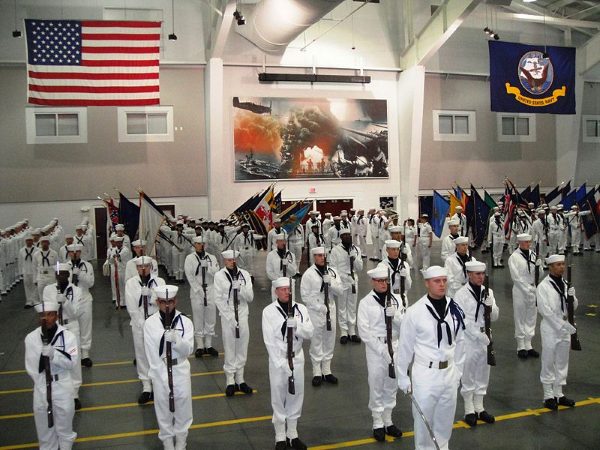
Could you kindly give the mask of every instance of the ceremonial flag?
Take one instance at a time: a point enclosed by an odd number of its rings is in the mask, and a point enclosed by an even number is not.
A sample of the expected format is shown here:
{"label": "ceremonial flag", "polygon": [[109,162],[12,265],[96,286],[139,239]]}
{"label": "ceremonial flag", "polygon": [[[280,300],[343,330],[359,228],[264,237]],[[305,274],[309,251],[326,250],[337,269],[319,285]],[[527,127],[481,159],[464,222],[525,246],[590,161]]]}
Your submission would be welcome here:
{"label": "ceremonial flag", "polygon": [[471,206],[467,215],[467,217],[471,217],[471,225],[470,225],[473,235],[473,241],[476,246],[480,246],[483,242],[487,234],[487,229],[488,219],[491,208],[481,197],[475,188],[471,185]]}
{"label": "ceremonial flag", "polygon": [[564,211],[568,211],[572,205],[576,203],[576,197],[577,191],[578,190],[575,189],[565,196],[562,200]]}
{"label": "ceremonial flag", "polygon": [[26,19],[28,91],[28,102],[32,104],[62,106],[136,106],[160,104],[159,79],[159,65],[161,22],[125,21]]}
{"label": "ceremonial flag", "polygon": [[586,198],[587,192],[586,183],[583,183],[577,190],[575,197],[575,202],[579,204],[581,202]]}
{"label": "ceremonial flag", "polygon": [[522,200],[528,203],[532,200],[530,200],[531,196],[531,186],[527,186],[520,194]]}
{"label": "ceremonial flag", "polygon": [[131,241],[135,240],[138,230],[139,224],[140,208],[129,200],[121,193],[119,193],[120,200],[119,203],[119,214],[121,221],[125,228],[125,233],[130,237]]}
{"label": "ceremonial flag", "polygon": [[432,229],[435,235],[439,238],[442,234],[444,225],[450,206],[450,202],[441,195],[436,191],[434,189],[433,194],[434,194],[433,201],[433,214],[431,218],[431,223]]}
{"label": "ceremonial flag", "polygon": [[492,209],[497,206],[497,203],[489,193],[485,190],[484,191],[484,199],[485,203],[489,206],[490,209]]}
{"label": "ceremonial flag", "polygon": [[107,199],[103,199],[107,209],[107,215],[109,220],[108,222],[110,230],[108,231],[115,231],[115,227],[119,222],[119,208],[116,206],[111,196]]}
{"label": "ceremonial flag", "polygon": [[531,191],[530,198],[529,196],[529,201],[534,203],[535,207],[538,207],[540,204],[540,187],[538,183]]}
{"label": "ceremonial flag", "polygon": [[[454,215],[455,214],[455,210],[457,206],[462,206],[462,204],[455,194],[451,193],[449,193],[450,202],[449,203],[450,217]],[[434,199],[434,208],[435,206],[435,197]]]}
{"label": "ceremonial flag", "polygon": [[274,195],[273,188],[272,184],[264,193],[253,210],[261,221],[262,221],[266,230],[269,230],[272,226],[272,211],[271,206],[273,199]]}
{"label": "ceremonial flag", "polygon": [[545,113],[558,114],[575,114],[575,48],[537,45],[529,45],[489,40],[491,110],[501,112]]}
{"label": "ceremonial flag", "polygon": [[587,238],[589,239],[598,232],[600,231],[600,203],[596,199],[597,188],[593,188],[586,196],[584,200],[580,205],[581,211],[590,211],[592,214],[582,216],[584,230]]}
{"label": "ceremonial flag", "polygon": [[558,197],[561,192],[561,188],[563,183],[561,183],[561,184],[548,193],[544,195],[545,201],[544,201],[548,206],[554,200]]}
{"label": "ceremonial flag", "polygon": [[280,191],[274,196],[272,205],[272,211],[276,213],[280,213],[281,209],[282,201],[282,191]]}
{"label": "ceremonial flag", "polygon": [[571,189],[571,181],[569,180],[566,185],[562,188],[561,193],[561,201],[570,193]]}
{"label": "ceremonial flag", "polygon": [[140,192],[140,204],[139,227],[139,238],[146,241],[145,250],[145,255],[154,256],[155,252],[155,241],[159,233],[160,227],[166,219],[166,217],[162,210],[143,192]]}
{"label": "ceremonial flag", "polygon": [[312,202],[297,202],[294,208],[291,211],[288,207],[288,212],[284,215],[283,213],[281,217],[282,223],[282,227],[288,234],[292,233],[297,226],[302,223],[303,219],[311,208],[312,206]]}

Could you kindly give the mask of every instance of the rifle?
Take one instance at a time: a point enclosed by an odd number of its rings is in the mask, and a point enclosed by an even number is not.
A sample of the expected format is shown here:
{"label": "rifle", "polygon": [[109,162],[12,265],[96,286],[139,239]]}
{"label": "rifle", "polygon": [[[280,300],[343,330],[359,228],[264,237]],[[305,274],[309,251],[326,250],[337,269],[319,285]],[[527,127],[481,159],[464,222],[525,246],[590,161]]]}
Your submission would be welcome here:
{"label": "rifle", "polygon": [[[59,324],[63,325],[63,303],[59,301],[58,318]],[[60,288],[60,287],[57,282],[57,295],[62,295]]]}
{"label": "rifle", "polygon": [[[573,296],[567,295],[566,304],[567,302],[567,309],[568,321],[572,326],[576,327],[575,317],[574,310],[574,300]],[[571,349],[575,351],[581,351],[582,349],[578,336],[577,331],[570,336],[571,340]],[[571,270],[572,267],[570,262],[567,267],[567,283],[568,287],[572,287],[571,278],[572,275]]]}
{"label": "rifle", "polygon": [[539,242],[536,242],[536,263],[534,271],[534,279],[535,285],[536,287],[539,283],[540,273],[540,269],[538,263],[537,265],[537,261],[540,257],[539,252]]}
{"label": "rifle", "polygon": [[[294,337],[293,333],[294,331],[293,327],[287,327],[287,354],[288,364],[290,369],[292,373],[288,378],[288,392],[293,395],[295,395],[295,383],[293,371],[294,371],[294,366],[293,359],[295,355],[293,347],[293,343]],[[290,291],[288,303],[288,308],[287,312],[288,316],[288,319],[294,318],[293,304],[293,284],[291,276],[290,279]]]}
{"label": "rifle", "polygon": [[[495,351],[493,347],[492,333],[491,324],[491,318],[492,306],[484,305],[484,321],[485,333],[489,340],[489,343],[487,347],[487,364],[491,366],[496,366],[496,362]],[[489,279],[486,275],[485,283],[483,287],[483,301],[487,300],[489,293]]]}
{"label": "rifle", "polygon": [[118,260],[118,254],[113,255],[114,274],[114,278],[116,297],[116,309],[120,309],[121,307],[121,301],[120,294],[119,281]]}
{"label": "rifle", "polygon": [[[352,291],[351,291],[354,295],[356,292],[356,284],[354,270],[354,257],[353,255],[349,255],[350,263],[350,275],[352,279]],[[351,248],[350,252],[352,250],[352,246]]]}
{"label": "rifle", "polygon": [[[43,365],[45,374],[46,388],[47,412],[48,428],[52,428],[54,425],[53,415],[52,398],[52,377],[51,370],[50,361],[49,357],[42,356]],[[42,300],[42,313],[44,317],[42,323],[42,343],[45,345],[51,344],[49,339],[47,324],[45,316],[45,310],[44,303]]]}
{"label": "rifle", "polygon": [[[238,292],[238,288],[234,286],[233,291],[234,314],[234,315],[236,323],[235,334],[235,338],[240,338],[239,314],[238,308],[239,306]],[[237,281],[239,272],[236,272],[236,274],[232,281]]]}
{"label": "rifle", "polygon": [[[388,374],[390,378],[395,379],[396,377],[394,363],[393,359],[394,357],[394,353],[392,341],[392,324],[393,318],[385,314],[386,338],[387,345],[389,354],[392,360],[389,364],[388,369]],[[390,275],[390,270],[388,265],[388,282],[386,296],[386,310],[392,306],[391,282]]]}
{"label": "rifle", "polygon": [[201,286],[203,291],[204,297],[204,306],[207,307],[207,292],[206,273],[206,267],[202,265],[201,270],[202,278],[202,282]]}
{"label": "rifle", "polygon": [[[280,259],[280,271],[282,271],[282,275],[283,277],[287,277],[287,264],[283,264],[283,259],[284,258]],[[286,254],[284,257],[288,256],[287,255],[287,251]],[[291,290],[291,285],[290,288]]]}
{"label": "rifle", "polygon": [[148,300],[147,295],[143,295],[142,298],[143,303],[144,319],[147,319],[148,317]]}
{"label": "rifle", "polygon": [[[403,306],[406,307],[405,296],[405,277],[401,275],[400,280],[400,294]],[[400,253],[400,260],[401,264],[400,267],[401,269],[405,267],[404,262],[406,259],[406,255],[402,250],[404,249],[403,246]],[[390,288],[391,290],[391,285]]]}
{"label": "rifle", "polygon": [[[166,342],[166,360],[168,380],[169,394],[169,408],[170,412],[175,412],[174,391],[173,385],[172,356],[172,351],[171,342]],[[170,309],[168,303],[168,289],[166,293],[167,304],[165,312],[164,326],[165,332],[170,331],[171,327],[172,318]]]}
{"label": "rifle", "polygon": [[[324,293],[324,304],[326,308],[326,328],[327,332],[332,330],[330,310],[329,303],[329,285],[328,283],[324,283],[323,289]],[[329,274],[328,270],[326,256],[325,259],[324,265],[325,269],[325,275]]]}

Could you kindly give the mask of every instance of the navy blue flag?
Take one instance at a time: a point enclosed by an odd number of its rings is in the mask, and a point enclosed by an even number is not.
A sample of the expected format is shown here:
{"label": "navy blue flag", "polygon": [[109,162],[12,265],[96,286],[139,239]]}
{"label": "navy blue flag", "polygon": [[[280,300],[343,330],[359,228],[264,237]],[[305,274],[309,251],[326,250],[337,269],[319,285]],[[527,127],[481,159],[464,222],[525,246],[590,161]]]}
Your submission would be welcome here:
{"label": "navy blue flag", "polygon": [[587,192],[586,183],[583,183],[577,190],[576,196],[576,200],[575,200],[578,204],[583,201],[586,196]]}
{"label": "navy blue flag", "polygon": [[433,214],[431,218],[431,223],[432,229],[434,233],[438,238],[441,237],[443,231],[445,219],[446,219],[450,206],[450,202],[441,195],[436,191],[434,191],[433,202]]}
{"label": "navy blue flag", "polygon": [[491,110],[501,112],[546,113],[555,114],[575,114],[576,105],[575,98],[575,58],[576,52],[574,47],[539,46],[497,41],[489,41]]}
{"label": "navy blue flag", "polygon": [[578,190],[574,189],[562,199],[562,203],[565,211],[568,211],[571,207],[572,205],[576,203],[576,197],[577,191]]}
{"label": "navy blue flag", "polygon": [[567,184],[562,188],[561,193],[561,202],[571,191],[571,181],[569,180]]}
{"label": "navy blue flag", "polygon": [[531,191],[529,201],[534,203],[535,207],[537,207],[541,204],[540,197],[540,187],[538,183]]}
{"label": "navy blue flag", "polygon": [[121,193],[119,193],[120,200],[119,203],[119,214],[121,222],[125,228],[125,233],[130,237],[131,241],[135,240],[138,232],[139,222],[140,208],[128,199]]}

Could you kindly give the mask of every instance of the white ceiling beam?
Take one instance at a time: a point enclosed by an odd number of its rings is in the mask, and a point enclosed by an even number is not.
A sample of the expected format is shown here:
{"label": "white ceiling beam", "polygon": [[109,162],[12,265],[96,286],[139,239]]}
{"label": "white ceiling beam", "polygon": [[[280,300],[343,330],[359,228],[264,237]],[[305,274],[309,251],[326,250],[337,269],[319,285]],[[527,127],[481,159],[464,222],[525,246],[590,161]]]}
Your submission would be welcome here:
{"label": "white ceiling beam", "polygon": [[571,4],[576,3],[576,0],[559,0],[555,2],[548,5],[548,9],[555,11],[563,7],[567,6]]}
{"label": "white ceiling beam", "polygon": [[228,0],[224,8],[222,15],[218,21],[216,37],[212,40],[213,44],[209,54],[210,54],[209,58],[222,58],[227,38],[234,20],[233,14],[236,9],[236,0]]}
{"label": "white ceiling beam", "polygon": [[600,63],[600,34],[596,34],[593,38],[589,40],[586,44],[579,48],[577,56],[578,64],[577,68],[580,75],[584,76],[583,75]]}
{"label": "white ceiling beam", "polygon": [[497,16],[499,19],[516,20],[527,22],[544,23],[548,25],[554,25],[562,27],[575,28],[586,28],[600,30],[600,22],[586,21],[556,17],[542,16],[532,14],[499,12]]}
{"label": "white ceiling beam", "polygon": [[600,12],[600,3],[593,6],[591,6],[578,12],[568,16],[567,17],[571,19],[585,19],[585,18],[597,13]]}
{"label": "white ceiling beam", "polygon": [[[549,10],[535,6],[533,3],[529,3],[526,5],[513,2],[507,9],[513,12],[522,13],[530,13],[534,15],[538,15],[543,18],[545,15],[547,25],[549,18],[563,18],[563,16],[558,15],[549,11]],[[574,30],[579,32],[588,36],[592,36],[595,34],[587,30],[577,27],[573,27]],[[558,28],[564,31],[564,27],[562,27],[555,25],[549,25]]]}
{"label": "white ceiling beam", "polygon": [[423,28],[415,37],[414,41],[405,49],[401,56],[400,65],[404,70],[414,66],[422,64],[440,49],[470,14],[483,0],[445,0],[437,9],[428,22]]}

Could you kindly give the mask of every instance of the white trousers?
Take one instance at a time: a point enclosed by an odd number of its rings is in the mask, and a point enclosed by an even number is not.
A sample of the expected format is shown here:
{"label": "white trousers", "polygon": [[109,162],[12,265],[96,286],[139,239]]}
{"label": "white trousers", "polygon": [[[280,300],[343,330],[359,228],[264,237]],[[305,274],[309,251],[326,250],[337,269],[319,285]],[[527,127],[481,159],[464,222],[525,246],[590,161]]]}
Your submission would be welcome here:
{"label": "white trousers", "polygon": [[222,335],[224,350],[224,364],[223,368],[226,376],[226,384],[230,385],[235,383],[239,384],[244,382],[244,368],[246,363],[249,338],[248,318],[240,318],[239,323],[239,333],[240,337],[236,339],[235,330],[236,320],[230,322],[221,316]]}
{"label": "white trousers", "polygon": [[212,336],[215,336],[216,311],[216,307],[212,298],[213,286],[207,286],[207,306],[204,306],[204,294],[202,290],[198,292],[190,290],[190,299],[192,310],[192,314],[194,326],[194,334],[197,348],[207,348],[212,346]]}
{"label": "white trousers", "polygon": [[497,265],[501,264],[502,255],[503,255],[504,244],[504,240],[502,239],[494,239],[493,244],[492,250],[493,254],[493,260],[495,265]]}
{"label": "white trousers", "polygon": [[142,390],[145,392],[152,392],[153,387],[149,377],[149,363],[145,352],[143,332],[143,327],[135,325],[131,326],[133,340],[136,363],[136,368],[138,376],[143,386]]}
{"label": "white trousers", "polygon": [[[413,364],[412,373],[413,396],[418,403],[431,427],[441,450],[447,450],[452,431],[456,407],[458,381],[456,379],[455,369],[453,365],[445,369],[428,368],[419,364]],[[415,446],[416,450],[434,450],[435,446],[421,417],[413,405],[412,410],[414,422]]]}
{"label": "white trousers", "polygon": [[[71,375],[73,394],[74,398],[79,398],[79,389],[82,383],[82,370],[80,362],[80,357],[77,362],[70,371],[70,377]],[[81,351],[80,330],[79,324],[77,320],[70,320],[68,324],[64,325],[64,327],[75,335],[77,341],[78,349],[78,354],[81,355]]]}
{"label": "white trousers", "polygon": [[289,251],[294,254],[295,258],[298,268],[298,273],[300,270],[300,264],[302,257],[302,243],[301,241],[296,244],[291,242],[289,246]]}
{"label": "white trousers", "polygon": [[[544,398],[554,397],[558,397],[562,396],[562,386],[566,385],[566,381],[568,373],[570,345],[570,335],[558,333],[543,319],[540,326],[542,346],[540,379],[545,389]],[[549,388],[551,389],[553,395],[547,397]]]}
{"label": "white trousers", "polygon": [[[294,367],[295,395],[290,394],[288,390],[288,378],[284,371],[280,368],[276,368],[271,364],[269,364],[269,371],[271,398],[271,404],[273,411],[272,423],[274,424],[276,442],[285,440],[285,438],[294,439],[298,437],[296,425],[301,415],[302,411],[304,395],[304,356],[301,349],[300,352],[294,359]],[[286,423],[287,425],[287,434],[286,431]]]}
{"label": "white trousers", "polygon": [[513,298],[513,308],[515,327],[515,337],[517,341],[517,350],[529,350],[532,348],[531,341],[535,334],[535,330],[537,318],[537,311],[535,297],[533,294],[525,296],[513,286],[512,294]]}
{"label": "white trousers", "polygon": [[550,231],[548,234],[549,247],[548,250],[549,254],[554,254],[558,252],[559,244],[560,239],[561,241],[561,235],[562,235],[561,231]]}
{"label": "white trousers", "polygon": [[421,261],[421,266],[423,270],[427,269],[430,265],[430,257],[431,249],[428,247],[429,243],[429,238],[425,239],[419,239],[418,244],[418,248]]}
{"label": "white trousers", "polygon": [[487,392],[490,373],[490,367],[487,363],[487,346],[473,340],[469,337],[465,337],[465,360],[461,382],[461,395],[463,396],[465,408],[465,415],[475,413],[475,406],[473,402],[474,396],[484,396]]}
{"label": "white trousers", "polygon": [[66,375],[61,374],[58,381],[52,382],[52,406],[54,425],[51,429],[48,425],[46,391],[45,383],[34,388],[33,405],[34,418],[39,444],[40,450],[55,450],[59,448],[62,450],[70,450],[77,436],[73,430],[74,400],[71,379]]}
{"label": "white trousers", "polygon": [[88,358],[92,342],[92,329],[93,325],[92,314],[93,299],[91,294],[89,292],[83,296],[78,306],[78,319],[80,330],[81,359]]}
{"label": "white trousers", "polygon": [[573,250],[574,253],[579,253],[580,251],[581,241],[582,237],[582,233],[580,229],[573,229],[571,235],[571,246]]}
{"label": "white trousers", "polygon": [[181,371],[177,366],[173,366],[173,389],[175,404],[175,411],[171,412],[169,408],[169,390],[166,372],[164,377],[152,379],[154,390],[154,407],[159,428],[158,438],[162,441],[165,448],[172,448],[173,439],[175,439],[176,448],[185,448],[185,444],[187,437],[189,428],[193,421],[192,405],[191,382],[189,366],[189,362],[186,360],[179,363],[183,365],[187,364],[187,372],[183,367]]}
{"label": "white trousers", "polygon": [[310,344],[309,352],[313,368],[313,376],[318,376],[331,374],[331,362],[334,352],[336,333],[336,310],[334,302],[330,300],[329,304],[330,308],[331,330],[327,332],[326,325],[326,319],[325,314],[316,313],[309,309],[309,315],[314,327],[314,332]]}
{"label": "white trousers", "polygon": [[26,300],[25,305],[34,305],[39,303],[39,296],[37,287],[35,285],[35,276],[32,274],[24,274],[23,276],[25,295]]}
{"label": "white trousers", "polygon": [[[376,353],[369,347],[365,345],[368,374],[369,396],[368,406],[371,412],[373,419],[373,429],[381,428],[392,425],[391,416],[392,411],[396,404],[397,384],[396,379],[389,377],[389,366],[380,354]],[[394,352],[396,351],[397,341],[394,347]]]}
{"label": "white trousers", "polygon": [[341,335],[355,335],[356,333],[357,298],[358,287],[357,285],[355,293],[352,293],[352,287],[347,287],[342,291],[341,295],[337,296],[337,313],[339,326]]}

